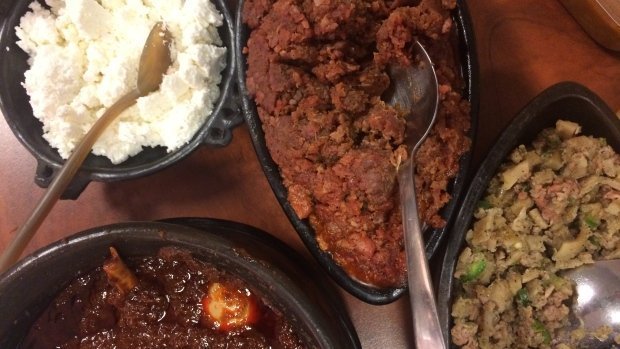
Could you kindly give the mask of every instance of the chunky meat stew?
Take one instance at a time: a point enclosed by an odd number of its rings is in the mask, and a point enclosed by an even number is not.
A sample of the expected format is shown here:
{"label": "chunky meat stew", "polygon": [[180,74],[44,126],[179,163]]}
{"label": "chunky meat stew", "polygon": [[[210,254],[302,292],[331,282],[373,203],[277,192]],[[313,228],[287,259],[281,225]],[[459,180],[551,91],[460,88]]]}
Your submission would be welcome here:
{"label": "chunky meat stew", "polygon": [[307,347],[285,316],[254,293],[245,282],[192,257],[188,251],[167,247],[160,250],[157,256],[147,257],[132,261],[133,269],[126,266],[114,249],[104,266],[73,281],[52,303],[32,327],[22,347],[39,349],[50,348],[73,349],[99,348],[103,349],[178,348],[188,349],[221,348],[262,348],[299,349]]}

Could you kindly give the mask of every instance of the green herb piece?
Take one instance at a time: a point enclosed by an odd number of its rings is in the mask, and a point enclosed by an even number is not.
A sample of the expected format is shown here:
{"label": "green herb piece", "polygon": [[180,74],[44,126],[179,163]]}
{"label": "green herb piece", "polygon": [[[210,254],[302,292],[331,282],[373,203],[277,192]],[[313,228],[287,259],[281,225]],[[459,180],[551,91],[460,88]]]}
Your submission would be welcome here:
{"label": "green herb piece", "polygon": [[608,144],[607,140],[605,139],[607,138],[600,138],[598,139],[601,146],[607,146]]}
{"label": "green herb piece", "polygon": [[561,140],[560,140],[558,135],[548,135],[545,140],[547,144],[548,149],[555,149],[561,145]]}
{"label": "green herb piece", "polygon": [[531,300],[529,299],[529,295],[526,289],[524,288],[522,288],[517,291],[516,297],[517,303],[524,307],[529,305],[531,304]]}
{"label": "green herb piece", "polygon": [[483,257],[482,259],[472,262],[469,267],[466,273],[461,276],[461,281],[465,283],[465,282],[469,282],[474,280],[478,278],[482,273],[485,269],[487,264],[486,260]]}
{"label": "green herb piece", "polygon": [[599,240],[596,236],[590,236],[588,239],[590,243],[591,243],[598,248],[602,247],[601,246],[601,244]]}
{"label": "green herb piece", "polygon": [[592,229],[596,229],[600,224],[600,220],[590,215],[586,215],[584,221],[587,226]]}
{"label": "green herb piece", "polygon": [[551,337],[550,333],[546,328],[543,323],[538,320],[534,320],[533,324],[533,328],[536,333],[540,333],[543,337],[544,344],[549,345],[551,341]]}
{"label": "green herb piece", "polygon": [[486,199],[479,200],[478,207],[484,209],[489,209],[493,207],[491,203]]}
{"label": "green herb piece", "polygon": [[549,282],[545,282],[546,285],[552,285],[557,289],[563,288],[565,287],[569,287],[571,286],[566,284],[571,282],[568,281],[564,278],[555,274],[550,274],[548,281]]}

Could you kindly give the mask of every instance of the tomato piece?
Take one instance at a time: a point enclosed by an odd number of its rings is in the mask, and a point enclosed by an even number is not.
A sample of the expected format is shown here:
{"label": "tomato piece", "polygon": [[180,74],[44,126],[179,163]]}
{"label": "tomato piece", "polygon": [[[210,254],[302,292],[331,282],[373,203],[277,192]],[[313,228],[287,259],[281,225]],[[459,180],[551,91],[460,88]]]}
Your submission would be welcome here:
{"label": "tomato piece", "polygon": [[207,292],[202,300],[202,306],[203,320],[210,326],[216,329],[226,332],[238,329],[256,324],[260,318],[260,313],[257,298],[248,290],[244,288],[241,289],[231,284],[220,282],[213,282],[208,288]]}

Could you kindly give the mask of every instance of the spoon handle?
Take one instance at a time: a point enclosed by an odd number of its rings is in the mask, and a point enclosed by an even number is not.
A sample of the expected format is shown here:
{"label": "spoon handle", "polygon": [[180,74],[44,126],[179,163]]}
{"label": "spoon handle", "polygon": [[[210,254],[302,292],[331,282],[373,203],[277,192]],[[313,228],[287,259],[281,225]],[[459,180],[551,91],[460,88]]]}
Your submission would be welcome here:
{"label": "spoon handle", "polygon": [[0,257],[0,273],[6,271],[10,266],[16,262],[28,243],[32,238],[40,226],[75,175],[90,152],[94,144],[103,132],[116,118],[120,113],[135,103],[140,94],[137,90],[133,90],[126,95],[122,97],[114,104],[97,120],[89,131],[83,138],[73,151],[52,182],[30,215],[25,222],[17,232],[14,238]]}
{"label": "spoon handle", "polygon": [[418,214],[413,173],[413,159],[407,159],[398,171],[404,233],[404,240],[406,252],[408,273],[408,285],[416,348],[422,349],[426,348],[441,349],[447,349],[440,327],[434,294],[428,264],[423,246],[422,233]]}

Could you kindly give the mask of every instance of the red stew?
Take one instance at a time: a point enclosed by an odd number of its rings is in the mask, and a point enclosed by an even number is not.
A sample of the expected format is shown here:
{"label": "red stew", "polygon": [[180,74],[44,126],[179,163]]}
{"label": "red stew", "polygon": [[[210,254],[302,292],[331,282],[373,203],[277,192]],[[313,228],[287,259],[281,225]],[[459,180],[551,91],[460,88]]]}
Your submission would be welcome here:
{"label": "red stew", "polygon": [[188,251],[173,248],[162,248],[157,255],[132,261],[133,268],[129,269],[114,251],[103,267],[76,279],[53,301],[32,327],[22,347],[42,349],[47,348],[76,349],[96,348],[101,349],[179,348],[188,349],[221,348],[264,348],[297,349],[306,348],[285,315],[272,308],[256,294],[243,281],[192,257]]}

